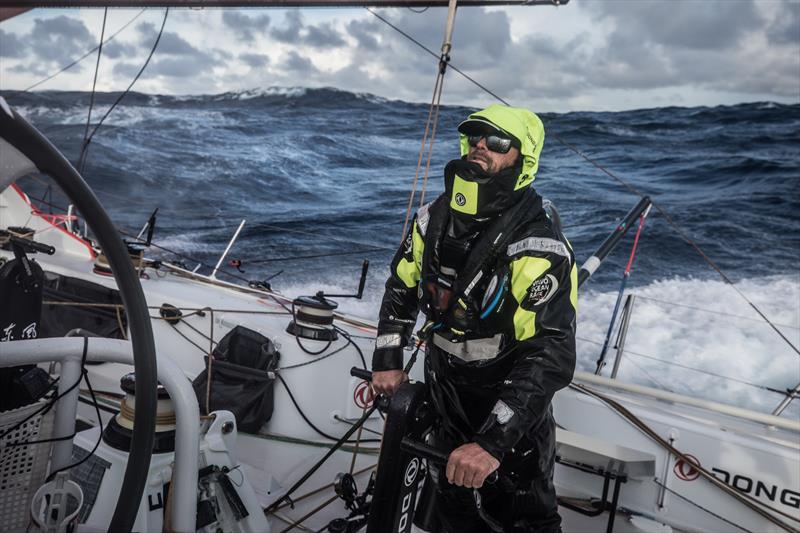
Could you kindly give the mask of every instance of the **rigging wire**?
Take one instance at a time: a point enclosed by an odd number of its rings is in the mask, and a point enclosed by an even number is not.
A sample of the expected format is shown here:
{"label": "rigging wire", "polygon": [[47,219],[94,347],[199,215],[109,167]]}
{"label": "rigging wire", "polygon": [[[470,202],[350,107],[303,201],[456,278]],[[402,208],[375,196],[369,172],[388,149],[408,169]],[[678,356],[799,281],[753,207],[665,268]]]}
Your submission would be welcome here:
{"label": "rigging wire", "polygon": [[[700,247],[694,240],[689,237],[686,233],[659,204],[651,199],[653,205],[666,221],[686,243],[690,245],[722,278],[727,284],[731,286],[782,339],[787,343],[796,354],[800,357],[800,349],[791,342],[763,312],[745,295],[721,269]],[[561,144],[617,182],[630,192],[642,198],[645,194],[615,174],[555,133],[550,133],[552,137]],[[434,52],[390,22],[367,7],[370,13],[408,39],[432,55],[437,56]],[[499,96],[461,71],[451,64],[450,67],[468,80],[505,105],[510,105],[509,102]]]}
{"label": "rigging wire", "polygon": [[[417,185],[423,157],[427,145],[428,152],[420,194],[420,208],[424,203],[427,182],[429,176],[440,111],[440,106],[446,70],[450,60],[451,41],[456,5],[455,0],[451,0],[449,4],[447,21],[444,40],[442,46],[441,52],[438,56],[407,34],[402,34],[438,58],[438,70],[421,145],[406,212],[400,243],[405,240],[413,204],[417,189]],[[398,31],[400,30],[367,6],[366,10]]]}
{"label": "rigging wire", "polygon": [[108,38],[99,45],[86,52],[84,55],[73,61],[56,72],[41,80],[22,90],[11,93],[15,95],[30,91],[36,87],[46,82],[74,66],[86,58],[90,56],[93,52],[97,51],[100,46],[109,42],[136,20],[148,9],[144,8]]}
{"label": "rigging wire", "polygon": [[102,52],[107,18],[108,7],[104,7],[104,12],[101,30],[100,43],[98,47],[98,51],[89,106],[86,125],[79,155],[77,169],[79,173],[83,172],[85,161],[86,150],[88,146],[88,137],[91,121],[91,117],[95,99],[96,91],[96,84],[98,76],[100,60],[102,56]]}
{"label": "rigging wire", "polygon": [[[364,8],[377,18],[402,35],[431,55],[438,59],[439,55],[392,23],[369,8]],[[488,94],[504,104],[509,105],[505,100],[458,68],[450,62],[447,66]]]}
{"label": "rigging wire", "polygon": [[[763,324],[763,320],[736,314],[713,310],[698,307],[664,300],[637,294],[637,298],[648,300],[673,306],[686,308],[711,314],[741,319],[761,323]],[[800,330],[800,327],[786,324],[776,323],[776,325],[781,327]]]}
{"label": "rigging wire", "polygon": [[[790,391],[778,389],[764,385],[754,383],[705,370],[662,359],[654,356],[630,350],[626,348],[623,353],[626,355],[632,355],[656,361],[661,363],[712,376],[718,378],[731,381],[770,392],[776,393],[784,396]],[[672,392],[674,391],[657,380],[640,366],[631,360],[631,362],[651,379],[655,383],[665,390]],[[580,341],[602,346],[602,342],[580,337],[575,338]]]}
{"label": "rigging wire", "polygon": [[148,65],[154,54],[161,38],[167,19],[169,12],[168,6],[165,10],[161,27],[149,54],[146,60],[134,78],[127,87],[118,97],[95,126],[91,133],[86,139],[85,143],[88,150],[88,145],[92,140],[94,136],[103,124],[105,120],[126,95],[129,93],[133,86],[142,74]]}
{"label": "rigging wire", "polygon": [[712,511],[700,505],[694,501],[669,488],[665,483],[660,482],[657,477],[652,480],[658,486],[682,500],[714,517],[747,533],[755,533],[735,523]]}

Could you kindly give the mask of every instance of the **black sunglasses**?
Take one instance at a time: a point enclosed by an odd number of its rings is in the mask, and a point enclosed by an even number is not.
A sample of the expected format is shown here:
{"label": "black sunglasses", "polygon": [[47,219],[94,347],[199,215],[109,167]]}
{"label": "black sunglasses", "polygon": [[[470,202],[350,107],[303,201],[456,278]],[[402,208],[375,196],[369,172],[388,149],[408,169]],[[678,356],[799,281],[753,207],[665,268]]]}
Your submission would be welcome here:
{"label": "black sunglasses", "polygon": [[477,135],[468,135],[467,138],[469,145],[473,147],[477,146],[481,139],[485,139],[487,148],[491,151],[504,154],[508,152],[512,146],[512,141],[510,138],[494,134],[485,135],[479,134]]}

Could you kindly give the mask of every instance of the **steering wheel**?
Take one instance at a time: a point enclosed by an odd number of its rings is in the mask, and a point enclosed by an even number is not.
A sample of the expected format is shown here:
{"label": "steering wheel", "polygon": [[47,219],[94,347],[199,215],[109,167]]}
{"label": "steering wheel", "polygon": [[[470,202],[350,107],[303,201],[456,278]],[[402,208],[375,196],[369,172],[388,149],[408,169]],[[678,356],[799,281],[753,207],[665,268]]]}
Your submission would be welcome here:
{"label": "steering wheel", "polygon": [[107,214],[94,194],[80,175],[64,156],[34,127],[8,106],[4,99],[0,96],[0,192],[20,177],[35,171],[49,174],[82,214],[94,233],[111,266],[129,321],[136,377],[135,388],[135,416],[130,453],[117,503],[108,531],[132,531],[146,482],[152,453],[155,425],[157,377],[154,340],[148,310],[142,289],[126,248]]}

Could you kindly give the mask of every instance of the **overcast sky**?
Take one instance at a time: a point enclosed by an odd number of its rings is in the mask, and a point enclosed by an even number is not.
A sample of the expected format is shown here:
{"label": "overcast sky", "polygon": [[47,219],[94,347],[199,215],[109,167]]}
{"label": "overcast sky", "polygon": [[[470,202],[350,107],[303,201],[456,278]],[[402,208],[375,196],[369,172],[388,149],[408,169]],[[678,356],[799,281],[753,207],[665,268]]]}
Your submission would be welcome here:
{"label": "overcast sky", "polygon": [[[646,107],[712,105],[755,101],[800,102],[800,0],[574,0],[562,7],[461,8],[457,14],[451,63],[508,101],[540,111],[615,110]],[[333,87],[411,101],[430,101],[438,61],[364,9],[314,9],[292,10],[262,9],[172,9],[154,58],[134,88],[139,92],[167,94],[211,94],[279,86]],[[90,51],[100,40],[103,9],[33,10],[0,23],[0,89],[24,89]],[[124,90],[144,62],[160,29],[165,10],[109,9],[105,38],[139,16],[104,47],[97,84],[100,91]],[[438,53],[442,40],[446,9],[430,9],[420,14],[407,9],[380,9],[382,16]],[[97,56],[93,53],[71,69],[36,89],[90,90]],[[443,103],[477,106],[494,100],[451,70],[446,77]]]}

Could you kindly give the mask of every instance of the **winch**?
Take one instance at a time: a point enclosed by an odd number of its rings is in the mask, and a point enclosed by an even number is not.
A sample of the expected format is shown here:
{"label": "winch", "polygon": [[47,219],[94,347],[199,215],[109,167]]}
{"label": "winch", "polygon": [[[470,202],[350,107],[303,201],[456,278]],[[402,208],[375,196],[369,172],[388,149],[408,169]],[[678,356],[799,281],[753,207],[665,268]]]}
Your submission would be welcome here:
{"label": "winch", "polygon": [[292,301],[292,311],[293,319],[289,324],[286,331],[291,334],[306,339],[324,341],[334,341],[339,337],[333,325],[334,311],[339,305],[326,298],[321,291],[314,296],[300,296]]}
{"label": "winch", "polygon": [[[135,398],[135,373],[128,373],[120,379],[120,387],[126,393],[120,404],[120,412],[110,420],[103,432],[103,441],[114,449],[129,452],[133,427]],[[159,383],[157,391],[156,423],[153,450],[154,454],[173,452],[175,445],[175,411],[171,400],[165,388]]]}
{"label": "winch", "polygon": [[357,294],[326,294],[322,291],[318,291],[315,296],[301,296],[294,299],[292,303],[292,319],[285,331],[299,338],[328,342],[337,341],[338,335],[333,323],[334,317],[334,311],[339,305],[328,298],[354,298],[358,299],[362,298],[370,261],[364,260],[362,264],[362,269]]}

